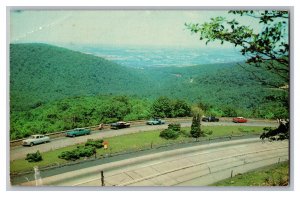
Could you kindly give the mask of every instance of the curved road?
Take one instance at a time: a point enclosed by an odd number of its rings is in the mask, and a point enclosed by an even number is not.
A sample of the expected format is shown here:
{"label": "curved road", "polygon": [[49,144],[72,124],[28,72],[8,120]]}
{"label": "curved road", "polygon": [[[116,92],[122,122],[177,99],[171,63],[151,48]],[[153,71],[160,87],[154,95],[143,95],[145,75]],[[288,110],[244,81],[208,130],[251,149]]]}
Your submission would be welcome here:
{"label": "curved road", "polygon": [[[76,144],[85,142],[89,139],[101,139],[115,136],[128,134],[133,133],[149,131],[163,129],[167,128],[167,124],[163,125],[149,125],[133,126],[129,128],[117,130],[113,130],[109,129],[99,131],[95,131],[90,135],[73,138],[62,137],[51,139],[51,143],[37,145],[32,147],[21,147],[23,146],[10,147],[10,160],[14,160],[18,159],[25,158],[28,153],[32,153],[37,151],[44,152]],[[201,124],[206,125],[232,126],[230,125],[237,126],[243,125],[246,126],[256,126],[273,127],[278,125],[276,121],[272,121],[266,120],[268,121],[258,120],[250,120],[247,123],[239,124],[227,121],[213,122],[208,123],[204,122]],[[182,127],[190,127],[192,122],[182,121],[178,123],[180,123]]]}
{"label": "curved road", "polygon": [[288,141],[263,142],[258,139],[244,139],[200,145],[141,156],[98,165],[39,179],[35,181],[30,181],[20,184],[24,186],[33,186],[37,185],[50,186],[101,186],[100,172],[104,170],[104,180],[105,186],[205,186],[237,174],[242,173],[265,166],[288,160],[289,152]]}

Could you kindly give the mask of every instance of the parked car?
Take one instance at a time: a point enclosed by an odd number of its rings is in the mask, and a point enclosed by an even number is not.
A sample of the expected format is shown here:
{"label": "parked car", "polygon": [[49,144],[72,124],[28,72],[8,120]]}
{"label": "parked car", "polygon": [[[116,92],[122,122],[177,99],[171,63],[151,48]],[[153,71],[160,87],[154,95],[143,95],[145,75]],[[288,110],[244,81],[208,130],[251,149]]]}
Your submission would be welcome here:
{"label": "parked car", "polygon": [[153,118],[155,119],[152,119],[146,122],[147,125],[158,125],[165,124],[165,121],[158,118]]}
{"label": "parked car", "polygon": [[234,119],[233,117],[233,122],[238,123],[246,123],[247,121],[247,119],[243,117],[235,117]]}
{"label": "parked car", "polygon": [[38,144],[50,142],[50,138],[47,136],[38,134],[36,135],[32,135],[28,138],[22,141],[22,145],[25,146],[32,146]]}
{"label": "parked car", "polygon": [[129,128],[130,127],[130,123],[129,123],[122,121],[118,121],[120,122],[112,123],[111,125],[111,129],[116,129]]}
{"label": "parked car", "polygon": [[92,132],[91,131],[90,129],[81,128],[77,128],[75,129],[74,129],[70,131],[66,132],[66,136],[69,137],[74,137],[84,135],[88,135]]}
{"label": "parked car", "polygon": [[209,117],[204,117],[203,116],[202,121],[207,122],[219,122],[219,118],[217,118],[213,116],[207,116]]}

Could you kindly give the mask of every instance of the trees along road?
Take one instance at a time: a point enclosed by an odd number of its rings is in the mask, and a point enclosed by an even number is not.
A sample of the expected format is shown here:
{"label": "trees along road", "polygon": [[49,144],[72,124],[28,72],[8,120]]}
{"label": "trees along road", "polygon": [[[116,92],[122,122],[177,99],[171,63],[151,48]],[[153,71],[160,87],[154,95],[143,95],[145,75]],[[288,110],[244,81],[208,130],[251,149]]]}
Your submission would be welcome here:
{"label": "trees along road", "polygon": [[[104,171],[104,182],[105,186],[205,186],[232,176],[265,166],[284,161],[289,160],[289,145],[287,140],[283,141],[263,142],[258,139],[242,139],[223,142],[213,143],[178,149],[151,154],[98,165],[43,178],[39,181],[40,185],[46,186],[50,185],[55,186],[95,186],[100,187],[102,184],[100,171]],[[35,186],[37,182],[33,180],[20,184],[24,186]]]}
{"label": "trees along road", "polygon": [[[89,139],[101,139],[111,137],[128,134],[133,133],[149,131],[162,129],[166,129],[169,123],[162,125],[151,125],[133,126],[129,128],[122,129],[116,130],[107,129],[99,131],[94,131],[89,135],[72,138],[65,137],[61,137],[52,139],[50,143],[42,144],[31,147],[21,147],[23,146],[10,147],[10,160],[14,160],[18,159],[25,158],[28,153],[33,153],[38,150],[41,152],[45,152],[72,145],[85,142]],[[258,120],[252,120],[246,123],[239,124],[227,121],[213,122],[205,123],[207,122],[202,122],[202,125],[207,125],[232,126],[230,125],[239,126],[243,125],[246,126],[257,126],[274,127],[278,126],[278,122],[267,120],[268,121]],[[191,122],[189,121],[180,121],[181,127],[191,127]]]}

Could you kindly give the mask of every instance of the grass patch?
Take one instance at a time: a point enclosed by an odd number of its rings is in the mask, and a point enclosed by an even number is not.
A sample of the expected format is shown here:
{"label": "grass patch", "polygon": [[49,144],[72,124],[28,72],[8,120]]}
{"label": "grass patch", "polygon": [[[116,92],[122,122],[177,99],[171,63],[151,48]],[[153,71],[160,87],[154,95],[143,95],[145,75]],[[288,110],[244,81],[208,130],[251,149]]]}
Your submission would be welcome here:
{"label": "grass patch", "polygon": [[287,186],[289,182],[289,163],[287,162],[282,162],[284,163],[276,164],[263,168],[260,169],[255,171],[237,175],[232,178],[226,179],[222,181],[221,181],[211,185],[214,186]]}
{"label": "grass patch", "polygon": [[35,162],[28,162],[28,161],[24,159],[20,159],[16,160],[10,162],[10,171],[11,173],[15,173],[24,171],[33,170],[34,165],[35,166],[42,167],[53,165],[64,164],[68,162],[62,159],[59,159],[58,156],[61,152],[65,151],[69,151],[77,147],[77,145],[73,145],[75,146],[70,146],[62,148],[55,150],[50,151],[41,153],[43,160],[39,162],[33,163]]}
{"label": "grass patch", "polygon": [[[97,149],[97,157],[103,156],[101,155],[118,153],[127,151],[151,148],[151,146],[159,146],[172,143],[176,143],[190,141],[193,139],[186,135],[182,135],[175,140],[167,140],[160,137],[159,136],[161,130],[156,130],[154,131],[150,131],[137,133],[118,136],[113,137],[104,139],[104,140],[109,142],[109,146],[108,150],[101,149]],[[39,168],[53,165],[64,164],[70,162],[58,158],[58,155],[65,151],[69,151],[76,148],[78,145],[74,145],[50,151],[41,153],[44,161],[36,162],[29,162],[24,159],[15,160],[10,162],[10,172],[15,173],[32,170],[34,166],[38,166]],[[252,133],[261,133],[264,127],[248,126],[203,126],[203,131],[210,131],[211,134],[204,138],[211,138],[224,136],[246,134],[244,131],[247,130],[247,134]],[[183,132],[187,134],[189,133],[190,127],[182,128]]]}
{"label": "grass patch", "polygon": [[217,137],[234,135],[251,134],[258,134],[262,133],[264,127],[258,126],[204,126],[202,127],[205,133],[208,131],[212,131],[212,134],[208,136],[210,137]]}

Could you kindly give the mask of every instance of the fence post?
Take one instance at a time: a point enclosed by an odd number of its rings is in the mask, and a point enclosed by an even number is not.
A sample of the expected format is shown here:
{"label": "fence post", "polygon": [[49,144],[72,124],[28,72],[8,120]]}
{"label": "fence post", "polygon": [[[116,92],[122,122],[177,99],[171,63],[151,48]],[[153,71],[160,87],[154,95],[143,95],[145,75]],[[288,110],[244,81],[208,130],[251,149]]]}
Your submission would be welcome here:
{"label": "fence post", "polygon": [[101,171],[101,185],[104,186],[105,186],[104,179],[104,173],[105,172]]}
{"label": "fence post", "polygon": [[231,179],[233,176],[233,170],[231,170]]}

